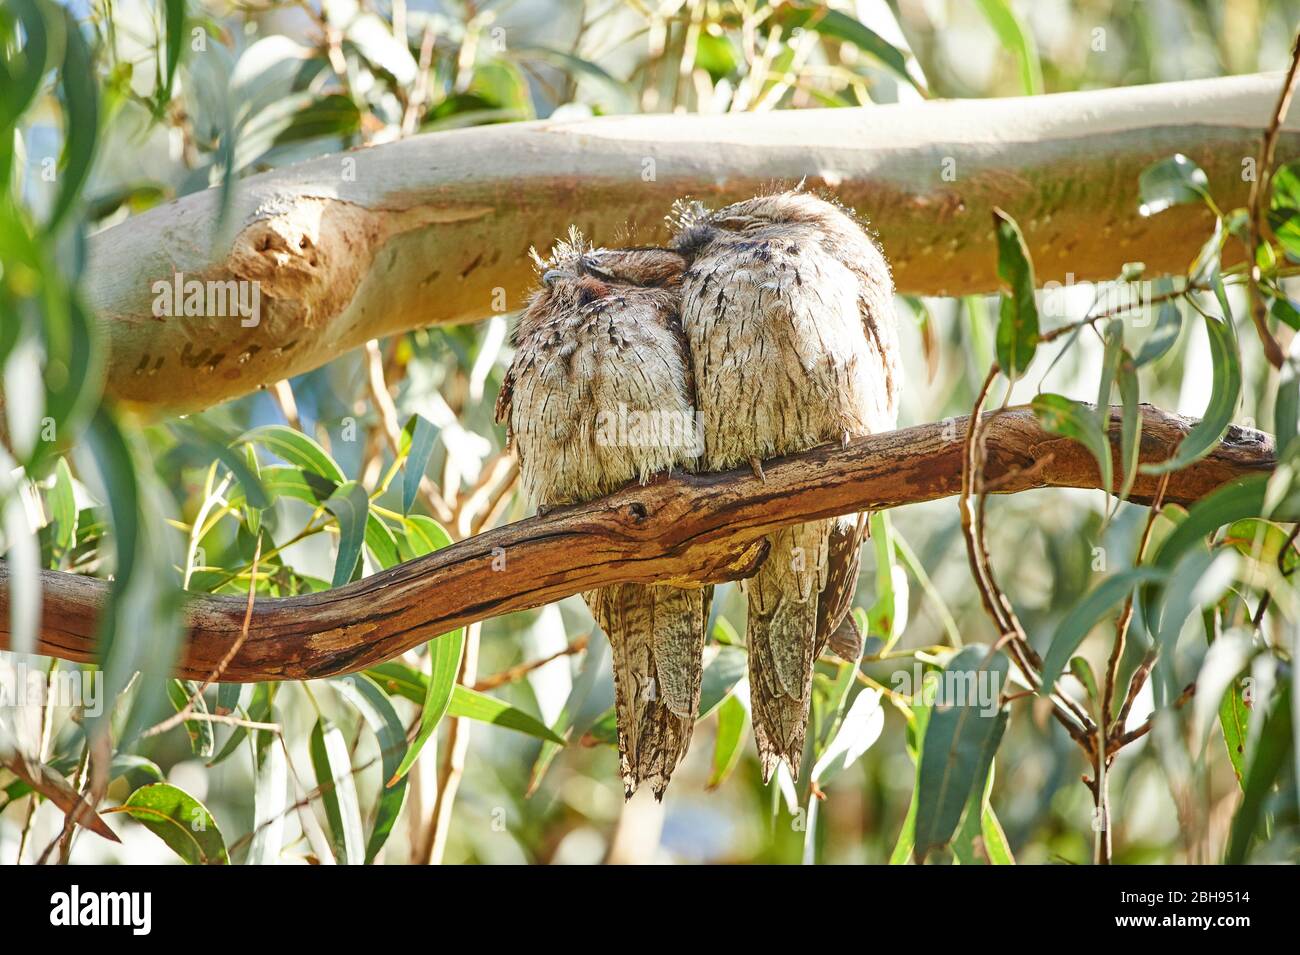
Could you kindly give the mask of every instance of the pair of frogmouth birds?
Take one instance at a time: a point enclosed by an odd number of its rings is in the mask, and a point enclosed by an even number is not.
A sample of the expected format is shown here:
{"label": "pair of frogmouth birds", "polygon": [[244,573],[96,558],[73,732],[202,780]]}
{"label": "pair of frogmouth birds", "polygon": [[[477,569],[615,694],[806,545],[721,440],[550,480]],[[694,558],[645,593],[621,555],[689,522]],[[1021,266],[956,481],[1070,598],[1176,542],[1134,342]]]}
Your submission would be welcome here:
{"label": "pair of frogmouth birds", "polygon": [[[883,254],[849,211],[798,189],[754,198],[712,211],[697,203],[676,205],[669,248],[592,249],[575,230],[538,264],[543,275],[516,328],[514,358],[502,385],[496,411],[518,453],[525,490],[541,508],[585,502],[670,469],[714,472],[750,463],[761,480],[761,460],[894,428],[901,373],[892,305],[892,279]],[[814,663],[835,634],[844,637],[856,583],[864,514],[788,526],[770,535],[768,556],[742,586],[749,602],[746,635],[752,720],[765,783],[782,760],[796,778],[807,727]],[[698,709],[711,589],[622,583],[583,595],[612,647],[621,769],[626,793],[648,784],[659,798],[688,747]],[[607,424],[639,415],[639,422],[674,420],[696,422],[703,440],[671,440],[682,428],[644,429],[636,435]]]}

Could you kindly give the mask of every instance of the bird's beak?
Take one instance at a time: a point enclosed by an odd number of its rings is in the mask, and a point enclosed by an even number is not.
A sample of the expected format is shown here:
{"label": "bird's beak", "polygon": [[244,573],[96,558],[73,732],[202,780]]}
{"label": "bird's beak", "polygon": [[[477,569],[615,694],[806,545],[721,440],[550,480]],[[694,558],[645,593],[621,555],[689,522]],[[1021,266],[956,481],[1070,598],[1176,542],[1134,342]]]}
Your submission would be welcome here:
{"label": "bird's beak", "polygon": [[546,271],[542,277],[542,283],[549,288],[556,281],[564,277],[564,273],[560,270],[552,269]]}

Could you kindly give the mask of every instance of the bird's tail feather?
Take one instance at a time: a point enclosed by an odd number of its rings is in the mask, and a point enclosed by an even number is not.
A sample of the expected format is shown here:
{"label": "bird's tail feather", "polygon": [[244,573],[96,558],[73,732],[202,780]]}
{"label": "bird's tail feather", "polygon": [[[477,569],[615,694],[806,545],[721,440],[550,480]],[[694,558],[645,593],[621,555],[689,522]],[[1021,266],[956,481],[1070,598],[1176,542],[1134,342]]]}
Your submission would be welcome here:
{"label": "bird's tail feather", "polygon": [[819,521],[784,529],[773,535],[770,554],[746,587],[749,599],[747,634],[753,726],[764,782],[768,781],[782,760],[796,779],[805,741],[817,640],[818,596],[824,577],[825,557],[830,521]]}
{"label": "bird's tail feather", "polygon": [[699,702],[705,622],[703,591],[659,585],[621,584],[587,595],[592,611],[609,638],[612,651],[620,759],[626,797],[630,797],[640,785],[649,785],[657,798],[661,798],[673,772],[689,746]]}

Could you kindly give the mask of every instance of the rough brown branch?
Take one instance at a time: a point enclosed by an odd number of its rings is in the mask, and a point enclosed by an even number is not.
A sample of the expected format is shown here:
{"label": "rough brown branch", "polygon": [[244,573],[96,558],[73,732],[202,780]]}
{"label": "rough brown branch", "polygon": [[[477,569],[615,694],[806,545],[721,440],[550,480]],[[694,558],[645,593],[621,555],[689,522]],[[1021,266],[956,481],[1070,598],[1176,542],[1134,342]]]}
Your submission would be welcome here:
{"label": "rough brown branch", "polygon": [[[470,622],[534,607],[614,582],[719,581],[749,575],[764,555],[763,536],[777,527],[838,514],[886,508],[951,496],[960,490],[965,419],[953,419],[855,440],[768,462],[761,483],[746,469],[726,473],[664,477],[587,504],[495,529],[349,585],[322,593],[257,602],[247,636],[222,677],[231,682],[323,677],[362,669]],[[1084,448],[1043,431],[1029,410],[999,412],[984,429],[985,475],[1006,493],[1048,486],[1096,488],[1100,480],[1095,462]],[[97,620],[108,594],[105,582],[49,571],[43,575],[44,597],[39,653],[70,660],[93,661]],[[1214,453],[1171,478],[1165,500],[1189,504],[1229,480],[1274,468],[1272,438],[1259,432],[1232,427]],[[188,607],[189,636],[178,673],[189,679],[206,679],[240,637],[246,601],[239,597],[194,596]],[[1144,461],[1165,460],[1195,422],[1144,405],[1141,456]],[[0,561],[0,648],[8,647],[8,568]],[[1154,497],[1158,479],[1142,475],[1132,497],[1143,503]],[[1032,465],[1051,456],[1046,467]]]}

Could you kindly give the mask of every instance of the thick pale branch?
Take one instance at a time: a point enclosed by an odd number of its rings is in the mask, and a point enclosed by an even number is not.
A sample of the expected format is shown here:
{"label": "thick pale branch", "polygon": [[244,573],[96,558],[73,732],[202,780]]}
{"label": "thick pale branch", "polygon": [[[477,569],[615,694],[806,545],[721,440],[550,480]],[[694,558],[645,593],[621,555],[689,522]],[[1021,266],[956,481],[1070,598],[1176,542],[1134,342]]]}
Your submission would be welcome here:
{"label": "thick pale branch", "polygon": [[[222,680],[250,681],[321,677],[353,671],[386,660],[438,635],[471,622],[530,608],[611,583],[666,581],[682,583],[733,579],[750,574],[764,556],[763,535],[782,525],[866,509],[883,509],[955,495],[960,489],[964,418],[956,418],[817,449],[764,464],[764,482],[748,471],[664,477],[593,502],[499,528],[336,590],[301,597],[257,600],[247,638],[231,659]],[[998,413],[987,425],[986,479],[1001,493],[1048,486],[1095,488],[1100,480],[1094,459],[1077,443],[1045,433],[1026,409]],[[39,652],[80,662],[94,660],[96,623],[108,590],[104,581],[46,572]],[[1213,454],[1170,478],[1165,499],[1188,504],[1235,477],[1272,470],[1275,455],[1269,435],[1233,427]],[[189,634],[179,674],[205,680],[239,639],[246,607],[244,597],[194,596],[187,607]],[[1166,460],[1194,422],[1144,406],[1143,461]],[[0,648],[8,646],[8,570],[0,561]],[[1156,492],[1156,478],[1141,476],[1133,498],[1146,501]]]}
{"label": "thick pale branch", "polygon": [[[206,407],[315,367],[370,339],[430,324],[472,321],[518,305],[532,277],[527,248],[546,246],[574,222],[600,244],[664,241],[663,218],[673,200],[685,194],[719,203],[800,178],[856,207],[877,229],[902,292],[954,295],[997,288],[990,211],[996,204],[1020,220],[1041,281],[1112,279],[1127,261],[1143,260],[1152,273],[1184,270],[1210,232],[1209,213],[1188,205],[1146,219],[1138,215],[1137,177],[1149,163],[1181,151],[1202,166],[1223,209],[1248,200],[1242,161],[1254,156],[1282,82],[1280,73],[1028,98],[718,116],[617,116],[568,123],[534,122],[433,134],[271,171],[239,183],[225,240],[213,242],[220,200],[215,190],[191,194],[93,236],[84,287],[110,345],[109,393],[137,405],[178,412]],[[246,327],[238,316],[155,314],[154,284],[180,272],[188,279],[258,283],[260,321]],[[1278,162],[1300,157],[1300,124],[1293,119],[1277,145]]]}

